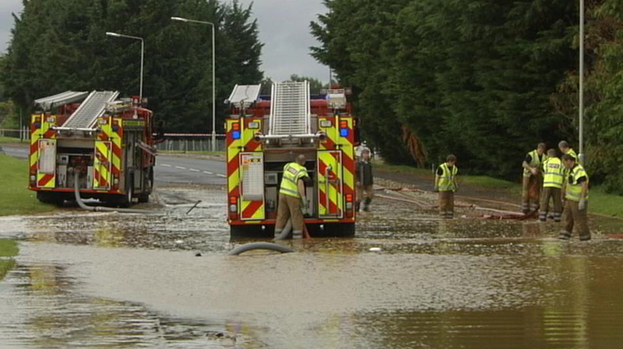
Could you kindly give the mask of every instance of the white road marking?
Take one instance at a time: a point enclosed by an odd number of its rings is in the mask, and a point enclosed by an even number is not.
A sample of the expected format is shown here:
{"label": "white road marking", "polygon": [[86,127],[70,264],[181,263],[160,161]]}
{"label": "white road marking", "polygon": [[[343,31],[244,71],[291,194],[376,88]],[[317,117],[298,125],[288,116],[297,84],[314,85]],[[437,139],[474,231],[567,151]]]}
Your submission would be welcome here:
{"label": "white road marking", "polygon": [[189,168],[190,171],[195,172],[200,172],[200,170],[191,168],[190,170]]}
{"label": "white road marking", "polygon": [[216,176],[226,178],[226,176],[222,174],[216,174]]}
{"label": "white road marking", "polygon": [[160,164],[161,166],[166,167],[173,167],[169,164]]}
{"label": "white road marking", "polygon": [[184,170],[187,168],[179,166],[174,166],[178,169],[184,169]]}
{"label": "white road marking", "polygon": [[209,171],[203,171],[203,173],[211,175],[213,175],[213,173]]}

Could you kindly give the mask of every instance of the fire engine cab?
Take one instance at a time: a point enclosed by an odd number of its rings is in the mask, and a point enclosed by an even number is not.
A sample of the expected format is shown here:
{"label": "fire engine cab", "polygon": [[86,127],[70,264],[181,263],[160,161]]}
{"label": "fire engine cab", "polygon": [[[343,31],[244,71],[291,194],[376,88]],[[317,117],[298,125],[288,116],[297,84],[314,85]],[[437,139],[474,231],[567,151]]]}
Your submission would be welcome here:
{"label": "fire engine cab", "polygon": [[306,165],[311,181],[306,184],[306,198],[310,209],[304,220],[311,236],[353,236],[355,232],[356,172],[355,156],[357,120],[351,113],[351,106],[347,99],[347,89],[330,89],[322,95],[310,95],[309,82],[287,82],[273,84],[271,96],[260,96],[261,85],[236,85],[227,102],[231,108],[231,116],[226,120],[228,221],[232,237],[239,236],[273,236],[277,212],[279,190],[283,169],[286,164],[295,160],[300,153],[307,159]]}

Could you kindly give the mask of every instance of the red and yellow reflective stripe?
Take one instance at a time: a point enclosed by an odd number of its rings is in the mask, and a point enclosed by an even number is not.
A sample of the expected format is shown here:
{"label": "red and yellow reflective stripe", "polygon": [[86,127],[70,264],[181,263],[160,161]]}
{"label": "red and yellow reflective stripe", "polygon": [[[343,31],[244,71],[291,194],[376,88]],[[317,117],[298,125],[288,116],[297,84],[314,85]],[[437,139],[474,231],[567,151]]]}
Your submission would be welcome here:
{"label": "red and yellow reflective stripe", "polygon": [[[320,216],[341,216],[343,211],[342,185],[343,171],[340,159],[341,151],[336,150],[334,151],[318,151],[318,158],[318,211]],[[330,181],[328,188],[326,182]],[[331,171],[328,171],[328,167],[331,167]],[[328,208],[327,205],[327,196],[328,198]],[[325,176],[328,172],[329,176]]]}
{"label": "red and yellow reflective stripe", "polygon": [[241,219],[246,220],[262,220],[265,218],[264,203],[263,201],[241,201]]}
{"label": "red and yellow reflective stripe", "polygon": [[[38,163],[40,159],[40,141],[44,139],[57,139],[57,132],[50,128],[55,125],[57,115],[52,115],[40,114],[31,116],[31,130],[30,150],[29,163],[31,172],[37,171],[36,181],[37,183],[37,187],[44,188],[54,188],[56,185],[55,180],[56,178],[55,173],[51,174],[38,173]],[[38,123],[38,127],[34,126]]]}
{"label": "red and yellow reflective stripe", "polygon": [[35,123],[40,123],[41,121],[42,115],[31,115],[30,134],[30,147],[29,158],[30,172],[33,173],[37,171],[37,164],[39,160],[39,140],[41,139],[40,128],[35,128]]}
{"label": "red and yellow reflective stripe", "polygon": [[98,135],[98,140],[96,141],[94,167],[93,188],[103,190],[109,190],[113,181],[113,175],[120,177],[122,170],[122,141],[123,131],[121,127],[122,123],[120,118],[114,118],[105,116],[100,119],[100,131]]}
{"label": "red and yellow reflective stripe", "polygon": [[111,179],[111,165],[110,161],[111,155],[111,142],[98,140],[95,143],[94,175],[93,176],[93,188],[98,189],[107,189],[110,187]]}
{"label": "red and yellow reflective stripe", "polygon": [[239,184],[240,180],[239,173],[239,158],[240,148],[242,143],[241,139],[234,139],[232,134],[234,122],[239,124],[240,120],[227,120],[226,127],[227,160],[227,172],[228,176],[227,181],[228,197],[239,197]]}

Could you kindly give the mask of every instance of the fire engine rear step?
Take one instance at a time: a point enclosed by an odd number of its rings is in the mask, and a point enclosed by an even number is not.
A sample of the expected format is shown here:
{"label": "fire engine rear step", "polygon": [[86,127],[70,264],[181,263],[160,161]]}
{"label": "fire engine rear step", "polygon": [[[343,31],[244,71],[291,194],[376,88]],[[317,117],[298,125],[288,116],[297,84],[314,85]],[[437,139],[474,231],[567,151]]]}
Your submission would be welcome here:
{"label": "fire engine rear step", "polygon": [[116,91],[92,91],[86,99],[61,127],[61,128],[72,129],[94,129],[96,125],[95,124],[98,118],[103,115],[107,104],[115,100],[120,93]]}

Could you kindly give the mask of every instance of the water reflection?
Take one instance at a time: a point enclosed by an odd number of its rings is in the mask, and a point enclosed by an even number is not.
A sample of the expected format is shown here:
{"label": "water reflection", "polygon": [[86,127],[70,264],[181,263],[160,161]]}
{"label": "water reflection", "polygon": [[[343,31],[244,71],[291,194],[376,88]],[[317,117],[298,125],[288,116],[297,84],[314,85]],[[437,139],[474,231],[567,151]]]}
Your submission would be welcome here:
{"label": "water reflection", "polygon": [[259,341],[249,342],[245,335],[252,332],[240,322],[209,323],[204,321],[170,318],[152,313],[139,304],[87,297],[75,292],[75,281],[65,276],[64,268],[60,266],[41,265],[20,266],[9,274],[0,294],[0,348],[70,348],[103,347],[126,348],[144,347],[175,348],[265,348]]}

